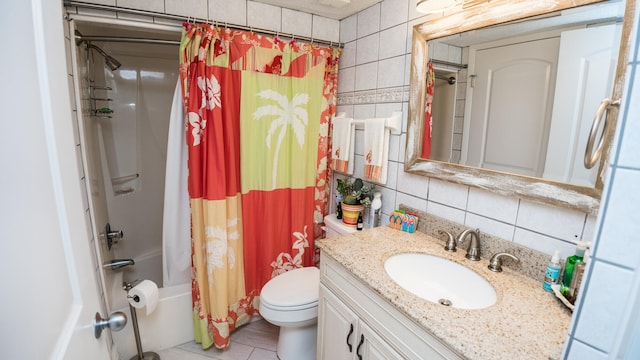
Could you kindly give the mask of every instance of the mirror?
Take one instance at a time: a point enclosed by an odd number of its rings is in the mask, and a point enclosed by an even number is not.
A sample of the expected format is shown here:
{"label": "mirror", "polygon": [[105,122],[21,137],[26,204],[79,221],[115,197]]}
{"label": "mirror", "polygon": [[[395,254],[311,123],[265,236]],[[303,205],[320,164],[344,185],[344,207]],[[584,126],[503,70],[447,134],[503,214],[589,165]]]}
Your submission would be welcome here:
{"label": "mirror", "polygon": [[[405,171],[557,206],[567,207],[593,214],[597,212],[609,150],[616,124],[617,107],[610,107],[606,113],[606,130],[599,129],[604,141],[601,159],[590,171],[583,166],[585,149],[595,112],[604,97],[621,98],[630,28],[627,21],[621,24],[624,2],[598,0],[541,2],[537,0],[512,1],[506,0],[481,1],[465,0],[462,7],[414,27],[413,38]],[[599,47],[581,51],[590,54],[606,54],[595,58],[585,58],[575,47],[581,48],[580,41]],[[435,91],[428,87],[427,71],[431,65],[435,70]],[[431,122],[425,122],[426,109],[431,109]],[[603,40],[596,41],[594,36],[601,36]]]}

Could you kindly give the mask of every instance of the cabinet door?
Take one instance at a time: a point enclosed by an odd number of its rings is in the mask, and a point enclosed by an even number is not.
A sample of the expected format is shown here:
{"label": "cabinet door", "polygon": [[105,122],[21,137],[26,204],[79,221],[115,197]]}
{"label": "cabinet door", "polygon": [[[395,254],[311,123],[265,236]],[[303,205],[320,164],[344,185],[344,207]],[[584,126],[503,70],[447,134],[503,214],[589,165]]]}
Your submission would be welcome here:
{"label": "cabinet door", "polygon": [[397,351],[392,348],[369,327],[364,322],[359,322],[361,334],[358,338],[358,346],[356,349],[356,354],[358,359],[369,360],[380,360],[403,359],[403,358]]}
{"label": "cabinet door", "polygon": [[350,360],[354,358],[359,339],[358,319],[356,315],[350,310],[334,295],[323,285],[321,285],[319,294],[318,335],[317,358],[320,360]]}

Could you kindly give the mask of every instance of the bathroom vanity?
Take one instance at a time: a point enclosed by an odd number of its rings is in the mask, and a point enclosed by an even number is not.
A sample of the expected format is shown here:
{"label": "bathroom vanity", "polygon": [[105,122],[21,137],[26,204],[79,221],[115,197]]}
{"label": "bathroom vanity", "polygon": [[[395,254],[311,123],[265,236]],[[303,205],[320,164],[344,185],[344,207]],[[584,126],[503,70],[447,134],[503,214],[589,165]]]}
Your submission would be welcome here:
{"label": "bathroom vanity", "polygon": [[[419,232],[411,234],[383,227],[347,235],[321,240],[317,243],[321,251],[321,279],[318,322],[318,359],[546,359],[559,357],[569,326],[571,314],[551,293],[545,292],[539,282],[505,267],[500,274],[487,269],[488,260],[471,261],[464,258],[464,248],[452,253],[444,250],[442,241]],[[461,264],[477,273],[493,286],[497,295],[497,303],[486,308],[475,310],[468,310],[446,306],[423,299],[405,290],[393,281],[384,269],[384,262],[391,256],[400,253],[421,253],[434,255]]]}

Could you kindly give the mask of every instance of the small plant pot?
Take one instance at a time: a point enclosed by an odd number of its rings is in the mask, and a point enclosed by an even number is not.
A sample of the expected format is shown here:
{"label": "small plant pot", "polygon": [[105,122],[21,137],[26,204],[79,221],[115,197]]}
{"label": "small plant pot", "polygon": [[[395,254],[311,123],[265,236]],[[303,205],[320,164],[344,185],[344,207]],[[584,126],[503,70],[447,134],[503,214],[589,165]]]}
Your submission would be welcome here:
{"label": "small plant pot", "polygon": [[359,214],[364,209],[364,205],[360,204],[361,205],[349,205],[342,202],[341,206],[342,210],[343,216],[342,220],[345,225],[349,226],[356,227]]}

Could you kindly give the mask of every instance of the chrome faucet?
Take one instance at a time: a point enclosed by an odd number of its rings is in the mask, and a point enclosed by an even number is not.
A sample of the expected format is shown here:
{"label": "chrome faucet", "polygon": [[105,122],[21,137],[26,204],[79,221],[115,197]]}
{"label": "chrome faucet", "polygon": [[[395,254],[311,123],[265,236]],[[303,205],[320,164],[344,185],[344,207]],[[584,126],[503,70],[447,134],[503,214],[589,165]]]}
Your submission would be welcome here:
{"label": "chrome faucet", "polygon": [[135,265],[135,263],[133,259],[114,259],[109,262],[109,263],[104,265],[105,268],[110,268],[111,270],[115,270],[131,265]]}
{"label": "chrome faucet", "polygon": [[470,234],[471,238],[465,257],[470,260],[475,261],[480,261],[480,233],[479,229],[471,230],[473,229],[467,229],[458,235],[456,242],[459,246]]}

